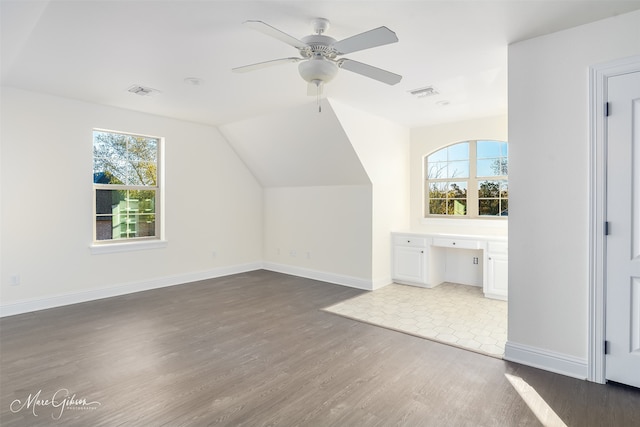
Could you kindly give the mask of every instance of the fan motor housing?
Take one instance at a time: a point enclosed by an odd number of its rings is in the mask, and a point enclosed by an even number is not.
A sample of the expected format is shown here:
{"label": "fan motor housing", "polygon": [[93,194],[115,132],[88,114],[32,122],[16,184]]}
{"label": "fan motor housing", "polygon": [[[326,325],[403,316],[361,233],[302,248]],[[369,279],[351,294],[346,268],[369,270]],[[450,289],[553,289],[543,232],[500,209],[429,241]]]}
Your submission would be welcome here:
{"label": "fan motor housing", "polygon": [[309,48],[300,50],[301,55],[308,58],[319,55],[329,59],[335,59],[337,52],[333,45],[337,41],[333,38],[328,36],[316,34],[317,35],[309,35],[302,38],[301,41],[308,45]]}

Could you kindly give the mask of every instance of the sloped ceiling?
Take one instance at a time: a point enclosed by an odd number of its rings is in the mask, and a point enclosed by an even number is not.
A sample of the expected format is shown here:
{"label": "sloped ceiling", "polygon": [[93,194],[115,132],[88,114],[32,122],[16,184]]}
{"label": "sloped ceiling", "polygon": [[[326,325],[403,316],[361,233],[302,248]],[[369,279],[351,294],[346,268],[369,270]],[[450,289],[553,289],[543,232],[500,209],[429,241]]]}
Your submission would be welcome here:
{"label": "sloped ceiling", "polygon": [[[493,0],[289,1],[201,0],[197,1],[127,0],[0,0],[0,60],[2,85],[45,93],[216,126],[307,104],[306,83],[299,77],[296,64],[286,64],[245,74],[231,73],[232,67],[298,55],[294,48],[242,25],[245,20],[262,20],[299,39],[312,32],[310,21],[320,16],[332,21],[327,34],[339,40],[384,25],[396,32],[400,42],[351,54],[347,57],[403,75],[403,81],[392,87],[342,69],[325,90],[326,95],[344,104],[411,128],[507,113],[507,47],[510,43],[639,9],[640,1],[594,0]],[[126,92],[134,83],[160,90],[160,96],[143,97]],[[440,93],[436,96],[417,100],[407,92],[432,84]],[[192,76],[203,79],[202,86],[188,86],[183,80]],[[438,101],[450,102],[441,108]]]}
{"label": "sloped ceiling", "polygon": [[256,177],[263,187],[327,186],[336,185],[370,185],[371,183],[364,168],[339,122],[328,100],[323,100],[321,114],[315,103],[308,103],[304,105],[236,122],[218,127],[222,133]]}

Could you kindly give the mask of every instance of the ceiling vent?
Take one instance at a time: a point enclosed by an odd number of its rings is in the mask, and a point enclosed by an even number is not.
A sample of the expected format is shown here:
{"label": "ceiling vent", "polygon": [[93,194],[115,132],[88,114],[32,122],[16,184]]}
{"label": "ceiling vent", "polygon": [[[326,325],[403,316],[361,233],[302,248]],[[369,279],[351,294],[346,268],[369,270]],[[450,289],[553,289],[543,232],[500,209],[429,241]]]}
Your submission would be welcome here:
{"label": "ceiling vent", "polygon": [[432,86],[427,86],[427,87],[416,89],[409,91],[410,94],[417,97],[418,98],[423,98],[431,96],[437,95],[440,93]]}
{"label": "ceiling vent", "polygon": [[154,89],[137,85],[133,85],[127,89],[129,93],[130,92],[140,96],[154,96],[161,93],[159,90]]}

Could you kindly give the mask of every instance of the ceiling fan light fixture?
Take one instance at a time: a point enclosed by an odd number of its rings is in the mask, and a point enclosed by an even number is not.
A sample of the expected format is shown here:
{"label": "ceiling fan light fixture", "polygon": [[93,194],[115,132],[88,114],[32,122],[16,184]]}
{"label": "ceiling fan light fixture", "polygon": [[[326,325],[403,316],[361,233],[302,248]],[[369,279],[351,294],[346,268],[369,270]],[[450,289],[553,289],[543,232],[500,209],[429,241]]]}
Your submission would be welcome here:
{"label": "ceiling fan light fixture", "polygon": [[315,81],[319,81],[323,83],[327,83],[334,78],[338,71],[338,67],[334,62],[321,58],[314,58],[301,62],[298,67],[300,75],[306,82],[317,84]]}

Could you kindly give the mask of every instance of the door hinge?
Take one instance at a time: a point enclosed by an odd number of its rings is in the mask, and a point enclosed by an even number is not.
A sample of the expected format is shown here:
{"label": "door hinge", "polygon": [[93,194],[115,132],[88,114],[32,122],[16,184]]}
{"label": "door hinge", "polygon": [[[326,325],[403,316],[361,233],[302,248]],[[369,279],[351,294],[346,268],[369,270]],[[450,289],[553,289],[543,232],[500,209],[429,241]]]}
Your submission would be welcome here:
{"label": "door hinge", "polygon": [[609,354],[610,349],[609,346],[609,341],[604,341],[604,355]]}
{"label": "door hinge", "polygon": [[608,221],[604,223],[604,235],[606,236],[610,234],[610,228],[609,223]]}
{"label": "door hinge", "polygon": [[610,103],[606,101],[604,111],[606,117],[610,116]]}

